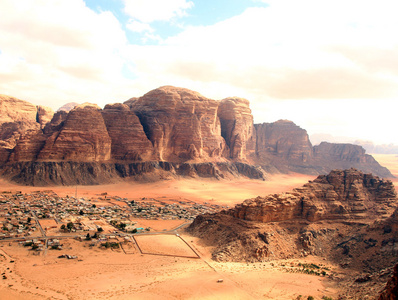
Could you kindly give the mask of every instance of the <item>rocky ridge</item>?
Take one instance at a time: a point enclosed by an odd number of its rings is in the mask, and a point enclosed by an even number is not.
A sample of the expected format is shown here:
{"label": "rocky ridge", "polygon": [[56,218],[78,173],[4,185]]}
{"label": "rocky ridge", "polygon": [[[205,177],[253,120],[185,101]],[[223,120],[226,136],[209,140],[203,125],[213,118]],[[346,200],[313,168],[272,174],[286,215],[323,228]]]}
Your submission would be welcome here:
{"label": "rocky ridge", "polygon": [[[354,169],[348,170],[335,170],[326,175],[322,175],[301,187],[288,192],[249,199],[231,209],[217,213],[199,215],[187,229],[189,233],[200,238],[205,245],[212,247],[212,258],[217,261],[260,262],[291,258],[299,258],[311,255],[318,256],[350,271],[339,279],[339,285],[344,284],[343,293],[339,299],[352,299],[353,295],[359,299],[374,299],[368,295],[378,295],[385,286],[392,271],[391,266],[398,264],[398,207],[398,199],[396,190],[391,181],[382,179],[371,174],[366,174]],[[393,278],[385,290],[385,294],[390,295],[395,286]]]}
{"label": "rocky ridge", "polygon": [[364,219],[370,216],[387,217],[391,215],[397,204],[397,195],[394,186],[390,180],[383,180],[371,174],[365,174],[355,169],[347,170],[334,170],[327,175],[320,175],[316,179],[293,191],[280,194],[269,195],[265,197],[258,197],[254,199],[245,200],[242,204],[237,205],[234,210],[230,210],[230,214],[237,218],[250,221],[263,222],[282,221],[298,219],[303,219],[312,222],[323,220],[348,219]]}
{"label": "rocky ridge", "polygon": [[[34,171],[33,166],[43,168],[39,163],[49,162],[56,163],[61,162],[86,166],[90,163],[108,164],[107,170],[112,170],[117,163],[122,164],[153,162],[199,165],[205,163],[212,163],[216,168],[219,163],[230,164],[232,169],[235,163],[240,163],[243,177],[258,178],[257,172],[261,167],[263,175],[259,178],[265,178],[265,172],[297,172],[309,174],[325,174],[332,168],[346,168],[353,167],[385,177],[393,176],[388,170],[380,165],[359,146],[347,144],[332,144],[324,143],[312,148],[307,132],[290,121],[282,120],[272,123],[254,124],[248,100],[235,97],[218,101],[210,99],[188,89],[165,86],[149,92],[138,98],[132,98],[124,103],[108,104],[102,109],[95,105],[87,103],[75,106],[68,112],[69,107],[55,113],[43,107],[37,107],[21,100],[4,96],[0,100],[3,116],[0,133],[0,173],[4,175],[13,174],[12,178],[22,178],[22,174],[15,174],[15,170],[19,170],[30,161],[33,175],[39,173]],[[83,179],[91,170],[87,168],[76,182],[85,183]],[[54,183],[56,176],[48,176],[49,184]],[[206,176],[222,177],[213,172]],[[193,176],[203,172],[187,172]],[[53,168],[55,173],[64,168]],[[98,183],[103,180],[98,176]]]}

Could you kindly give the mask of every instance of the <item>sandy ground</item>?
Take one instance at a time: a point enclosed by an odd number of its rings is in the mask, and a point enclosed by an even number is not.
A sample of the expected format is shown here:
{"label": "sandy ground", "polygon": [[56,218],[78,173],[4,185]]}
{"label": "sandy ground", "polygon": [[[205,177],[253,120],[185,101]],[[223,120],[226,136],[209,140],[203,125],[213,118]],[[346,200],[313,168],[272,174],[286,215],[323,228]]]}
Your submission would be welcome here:
{"label": "sandy ground", "polygon": [[372,154],[373,157],[383,166],[387,167],[390,171],[390,172],[396,177],[391,179],[397,190],[398,184],[398,155],[386,154]]}
{"label": "sandy ground", "polygon": [[[64,243],[64,251],[48,250],[46,255],[37,256],[22,246],[4,244],[0,245],[1,264],[0,271],[6,275],[7,279],[2,279],[0,286],[1,299],[196,299],[294,299],[300,295],[307,296],[311,295],[319,299],[324,295],[331,296],[336,295],[336,291],[327,278],[311,275],[288,273],[282,267],[269,263],[246,264],[236,263],[217,263],[208,259],[209,254],[207,249],[203,248],[189,236],[184,236],[196,249],[202,257],[201,259],[186,258],[175,256],[151,255],[143,255],[138,252],[127,254],[120,250],[101,249],[97,247],[89,248],[89,243],[70,240]],[[175,236],[171,244],[162,238],[153,246],[169,254],[178,252],[183,253],[188,252],[185,244],[179,243]],[[57,258],[62,253],[77,255],[78,259]],[[151,242],[147,240],[142,243]]]}
{"label": "sandy ground", "polygon": [[[193,179],[169,180],[151,183],[146,183],[128,182],[110,185],[90,186],[78,186],[76,191],[76,186],[43,188],[35,187],[24,187],[0,180],[0,191],[21,191],[28,192],[40,190],[50,189],[62,196],[74,196],[90,198],[94,196],[97,197],[104,193],[107,193],[106,198],[117,196],[131,200],[139,200],[143,198],[149,199],[152,198],[160,199],[165,201],[170,200],[174,201],[189,200],[199,203],[205,202],[223,205],[234,205],[241,202],[246,199],[256,197],[260,195],[264,196],[271,193],[278,193],[290,190],[303,184],[315,178],[315,176],[304,175],[300,174],[279,174],[271,177],[266,181],[242,179],[238,180]],[[114,199],[109,202],[115,202]]]}
{"label": "sandy ground", "polygon": [[[332,279],[325,277],[287,272],[285,267],[294,261],[283,261],[251,264],[233,263],[217,263],[210,259],[210,248],[203,246],[197,238],[187,236],[180,232],[182,238],[190,245],[191,249],[175,235],[143,236],[138,237],[138,243],[147,250],[158,255],[142,254],[134,241],[122,242],[123,248],[115,250],[89,246],[90,242],[70,239],[63,240],[63,250],[49,250],[39,255],[15,243],[0,242],[0,299],[110,299],[114,300],[125,299],[296,299],[301,295],[304,300],[310,295],[318,299],[327,296],[336,299],[338,294],[338,286]],[[125,183],[114,185],[77,187],[78,197],[93,197],[106,192],[108,197],[117,196],[131,200],[145,198],[154,198],[175,201],[187,200],[201,203],[205,202],[232,206],[248,198],[290,190],[312,180],[314,176],[292,174],[274,176],[268,181],[234,180],[236,181],[192,180],[168,181],[144,184],[134,183]],[[144,227],[149,227],[159,231],[172,229],[182,224],[182,220],[158,221],[136,219]],[[398,157],[394,156],[375,156],[378,161],[389,168],[398,177]],[[25,193],[41,189],[36,187],[23,187],[0,181],[0,191],[21,191]],[[51,187],[60,196],[75,195],[76,187]],[[63,253],[78,256],[78,259],[57,258]],[[299,261],[319,263],[319,258],[307,257]],[[178,257],[197,252],[201,258]],[[331,265],[337,274],[342,271]],[[398,183],[398,178],[393,182]]]}

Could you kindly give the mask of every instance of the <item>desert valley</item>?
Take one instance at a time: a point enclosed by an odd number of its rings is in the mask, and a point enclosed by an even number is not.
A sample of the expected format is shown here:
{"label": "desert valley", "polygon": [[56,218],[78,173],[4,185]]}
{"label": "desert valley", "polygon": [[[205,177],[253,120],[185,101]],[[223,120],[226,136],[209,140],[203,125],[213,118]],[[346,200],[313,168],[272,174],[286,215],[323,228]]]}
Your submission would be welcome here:
{"label": "desert valley", "polygon": [[398,159],[396,155],[370,155],[359,145],[326,143],[313,146],[306,131],[290,121],[282,120],[272,123],[254,124],[248,100],[234,97],[216,101],[186,89],[167,86],[152,90],[140,98],[132,98],[123,103],[108,104],[102,109],[93,104],[70,105],[56,112],[9,96],[1,96],[0,165],[0,299],[395,299],[398,256],[398,200],[397,195]]}

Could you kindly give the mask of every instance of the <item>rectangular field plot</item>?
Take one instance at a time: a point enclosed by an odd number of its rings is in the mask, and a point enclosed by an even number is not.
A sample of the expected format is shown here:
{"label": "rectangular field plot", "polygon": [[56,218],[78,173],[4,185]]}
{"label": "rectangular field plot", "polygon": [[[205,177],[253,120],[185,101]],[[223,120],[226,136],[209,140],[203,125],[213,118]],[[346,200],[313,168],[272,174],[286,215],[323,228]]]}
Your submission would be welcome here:
{"label": "rectangular field plot", "polygon": [[137,235],[134,237],[140,249],[143,254],[147,254],[184,257],[197,258],[199,257],[196,254],[181,238],[175,235],[145,235],[141,236]]}

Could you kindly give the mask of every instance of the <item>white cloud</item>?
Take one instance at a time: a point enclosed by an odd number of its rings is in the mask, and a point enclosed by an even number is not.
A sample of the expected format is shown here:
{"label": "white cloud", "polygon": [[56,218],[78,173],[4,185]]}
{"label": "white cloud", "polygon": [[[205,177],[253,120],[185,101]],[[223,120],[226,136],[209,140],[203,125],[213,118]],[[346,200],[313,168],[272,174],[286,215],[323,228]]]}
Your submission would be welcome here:
{"label": "white cloud", "polygon": [[142,33],[143,32],[152,32],[154,31],[149,24],[143,23],[139,21],[131,20],[130,20],[126,26],[128,29],[134,32]]}
{"label": "white cloud", "polygon": [[181,0],[124,0],[125,6],[125,11],[130,17],[143,23],[150,23],[154,21],[168,21],[176,17],[181,17],[186,15],[186,11],[194,6],[193,1]]}
{"label": "white cloud", "polygon": [[[141,95],[154,88],[164,85],[182,86],[197,91],[210,98],[219,99],[229,96],[237,96],[249,98],[256,122],[275,121],[274,117],[291,119],[310,132],[320,132],[312,120],[323,120],[321,130],[332,132],[336,128],[336,136],[347,127],[361,139],[378,139],[376,128],[389,128],[391,114],[384,118],[383,109],[374,110],[380,102],[389,113],[392,100],[398,98],[398,20],[395,16],[398,6],[395,0],[368,1],[316,0],[268,0],[269,6],[249,8],[239,15],[210,26],[190,26],[178,35],[161,40],[149,24],[154,21],[169,21],[185,14],[193,4],[188,0],[125,1],[126,11],[132,19],[126,25],[131,31],[143,33],[141,39],[157,40],[158,45],[128,45],[120,23],[110,12],[96,13],[86,7],[82,0],[1,0],[0,8],[0,93],[55,107],[70,101],[90,101],[102,105]],[[133,80],[124,79],[122,70],[128,66]],[[353,128],[366,128],[362,133],[374,136],[360,136]],[[368,120],[377,126],[356,126]],[[348,113],[356,110],[355,117]]]}
{"label": "white cloud", "polygon": [[[398,97],[398,74],[396,70],[398,42],[398,20],[395,16],[398,7],[398,3],[392,0],[362,1],[277,0],[268,2],[271,6],[263,8],[250,8],[240,15],[210,26],[189,27],[179,34],[166,40],[158,46],[130,46],[127,54],[135,63],[135,70],[141,87],[154,88],[161,85],[169,84],[186,87],[197,91],[208,97],[218,99],[234,95],[249,98],[256,122],[273,121],[271,109],[285,110],[286,118],[291,118],[310,131],[315,132],[315,125],[305,121],[317,115],[328,124],[321,128],[328,128],[330,133],[340,123],[339,130],[344,132],[344,126],[357,136],[361,135],[353,129],[367,120],[381,128],[390,126],[392,119],[385,118],[380,110],[375,116],[373,107],[381,103],[389,104]],[[369,135],[368,139],[381,139],[370,124],[361,133]],[[345,103],[348,110],[356,108],[361,117],[350,117],[338,111],[347,109],[340,103]],[[332,112],[329,107],[333,102],[337,105]],[[269,110],[264,108],[264,103],[276,103],[268,106]],[[297,106],[289,105],[296,100]],[[320,109],[312,111],[312,106]],[[357,107],[360,102],[365,105]]]}
{"label": "white cloud", "polygon": [[398,46],[398,39],[395,33],[398,29],[398,20],[393,13],[398,4],[392,1],[381,1],[375,8],[373,2],[367,1],[328,1],[307,0],[301,1],[280,0],[271,2],[268,8],[250,8],[240,15],[211,26],[191,27],[180,34],[166,40],[159,47],[134,46],[131,51],[136,58],[137,73],[152,73],[156,71],[158,76],[188,78],[197,81],[211,82],[216,81],[250,90],[276,98],[319,98],[356,98],[365,97],[372,98],[398,96],[398,78],[393,67],[398,60],[395,50]]}
{"label": "white cloud", "polygon": [[110,97],[114,93],[110,85],[116,86],[124,81],[121,71],[124,62],[118,53],[126,45],[126,38],[117,19],[109,12],[96,13],[86,7],[82,0],[42,0],[38,1],[26,0],[5,0],[0,2],[0,89],[2,93],[51,106],[55,108],[69,101],[93,101],[111,102]]}

